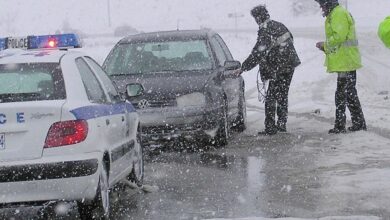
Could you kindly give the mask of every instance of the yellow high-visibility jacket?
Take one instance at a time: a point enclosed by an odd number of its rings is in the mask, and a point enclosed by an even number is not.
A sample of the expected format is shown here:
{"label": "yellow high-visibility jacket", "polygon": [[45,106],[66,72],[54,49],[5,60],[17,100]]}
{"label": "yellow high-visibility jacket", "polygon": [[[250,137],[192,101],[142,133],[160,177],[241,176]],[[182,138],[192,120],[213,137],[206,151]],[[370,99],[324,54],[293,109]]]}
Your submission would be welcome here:
{"label": "yellow high-visibility jacket", "polygon": [[330,13],[327,17],[325,23],[326,40],[324,48],[326,54],[326,58],[325,65],[327,68],[327,72],[347,72],[356,70],[362,67],[361,60],[361,55],[359,51],[358,44],[355,27],[355,22],[352,16],[346,9],[341,6],[336,6]]}
{"label": "yellow high-visibility jacket", "polygon": [[390,48],[390,16],[386,18],[385,19],[379,26],[378,35],[379,37],[385,45],[386,47]]}

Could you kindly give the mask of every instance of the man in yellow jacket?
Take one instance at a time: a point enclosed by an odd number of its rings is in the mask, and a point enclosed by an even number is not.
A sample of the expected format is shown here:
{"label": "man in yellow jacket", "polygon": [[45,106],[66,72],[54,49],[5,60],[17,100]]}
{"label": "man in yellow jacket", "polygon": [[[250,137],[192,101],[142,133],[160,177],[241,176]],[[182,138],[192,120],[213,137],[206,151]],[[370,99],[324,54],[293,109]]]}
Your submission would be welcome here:
{"label": "man in yellow jacket", "polygon": [[385,45],[386,47],[390,48],[390,16],[386,18],[385,19],[383,22],[382,21],[379,27],[378,34],[379,37]]}
{"label": "man in yellow jacket", "polygon": [[337,89],[335,94],[336,114],[335,124],[333,129],[329,130],[330,134],[346,133],[346,105],[351,113],[352,126],[347,129],[350,131],[366,130],[366,124],[356,89],[356,70],[362,67],[361,62],[361,56],[358,47],[358,42],[355,29],[355,23],[353,18],[349,12],[341,6],[339,4],[337,0],[315,0],[320,4],[324,17],[326,17],[325,26],[326,38],[326,42],[318,42],[316,47],[325,52],[326,56],[325,66],[327,67],[327,72],[338,74],[337,85]]}

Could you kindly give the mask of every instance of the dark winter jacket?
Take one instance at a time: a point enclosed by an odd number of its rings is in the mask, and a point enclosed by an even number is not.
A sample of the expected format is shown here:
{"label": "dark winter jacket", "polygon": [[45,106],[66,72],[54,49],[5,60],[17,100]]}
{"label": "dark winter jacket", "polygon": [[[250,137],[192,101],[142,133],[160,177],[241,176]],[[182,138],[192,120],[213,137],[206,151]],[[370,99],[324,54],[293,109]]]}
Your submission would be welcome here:
{"label": "dark winter jacket", "polygon": [[261,77],[262,81],[273,79],[279,71],[284,72],[284,70],[297,67],[301,63],[293,44],[293,36],[286,26],[279,22],[272,20],[267,20],[259,26],[257,42],[248,58],[242,63],[242,71],[248,71],[259,65]]}

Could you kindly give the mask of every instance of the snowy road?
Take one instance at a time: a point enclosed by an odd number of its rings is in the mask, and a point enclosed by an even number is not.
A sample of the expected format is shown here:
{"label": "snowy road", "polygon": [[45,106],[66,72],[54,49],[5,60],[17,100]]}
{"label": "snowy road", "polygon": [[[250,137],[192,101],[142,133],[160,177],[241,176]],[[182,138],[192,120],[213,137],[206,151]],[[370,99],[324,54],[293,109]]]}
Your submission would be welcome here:
{"label": "snowy road", "polygon": [[[145,193],[129,189],[111,194],[114,201],[113,219],[153,219],[157,220],[261,217],[288,217],[311,218],[330,216],[376,216],[390,219],[390,198],[388,182],[390,181],[390,148],[390,141],[371,133],[362,132],[343,136],[334,135],[328,136],[323,130],[331,124],[323,120],[317,120],[315,116],[291,116],[290,121],[291,132],[273,137],[258,137],[252,135],[261,122],[262,110],[248,110],[252,121],[247,131],[242,134],[235,134],[231,144],[223,149],[213,149],[202,152],[183,152],[172,150],[167,150],[148,159],[146,167],[146,183],[160,188],[157,192]],[[31,217],[33,210],[18,209],[22,212],[15,219]],[[73,219],[78,215],[74,206],[63,219]],[[374,147],[361,144],[366,137],[377,143]],[[6,216],[10,217],[14,211],[9,211]],[[346,217],[340,219],[359,219]]]}

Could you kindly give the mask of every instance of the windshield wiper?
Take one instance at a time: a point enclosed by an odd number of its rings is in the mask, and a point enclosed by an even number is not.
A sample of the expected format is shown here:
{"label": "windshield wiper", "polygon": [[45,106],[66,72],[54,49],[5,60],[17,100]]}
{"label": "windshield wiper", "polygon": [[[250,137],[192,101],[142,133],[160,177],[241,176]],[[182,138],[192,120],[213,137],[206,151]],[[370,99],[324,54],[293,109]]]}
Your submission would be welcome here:
{"label": "windshield wiper", "polygon": [[140,75],[144,73],[119,73],[117,74],[109,74],[109,76],[120,76],[135,75]]}
{"label": "windshield wiper", "polygon": [[8,93],[6,94],[0,94],[0,103],[10,102],[25,101],[33,100],[42,96],[41,95],[40,93]]}

